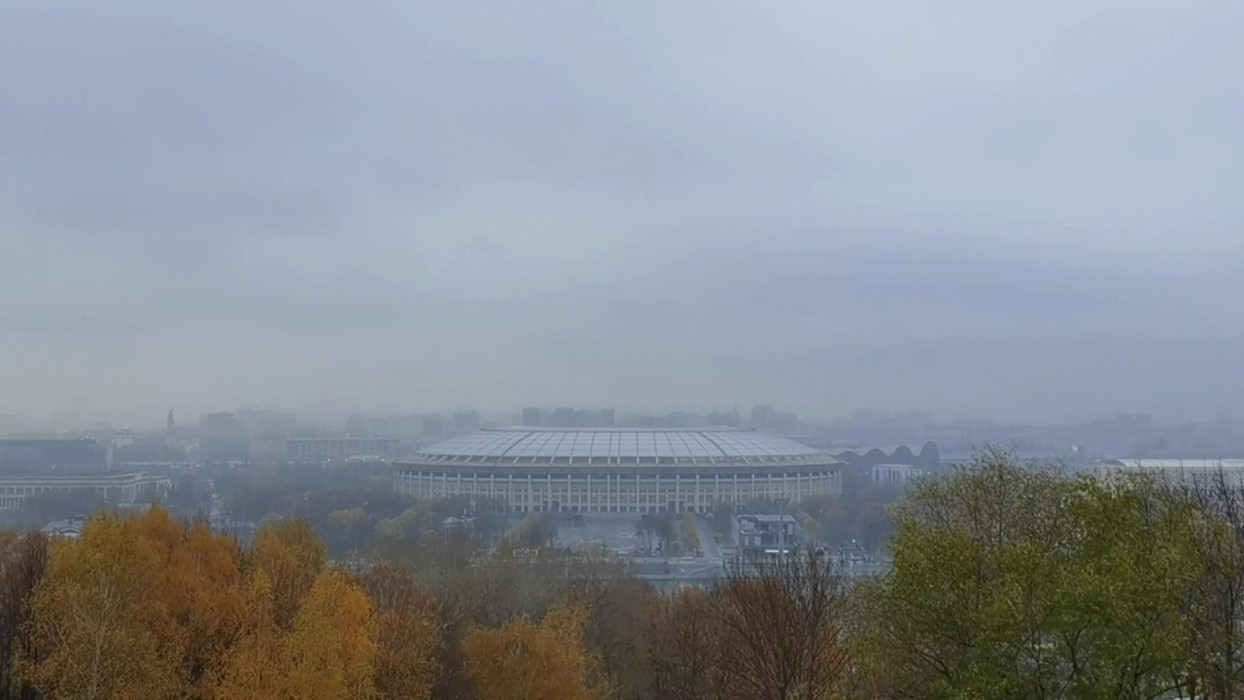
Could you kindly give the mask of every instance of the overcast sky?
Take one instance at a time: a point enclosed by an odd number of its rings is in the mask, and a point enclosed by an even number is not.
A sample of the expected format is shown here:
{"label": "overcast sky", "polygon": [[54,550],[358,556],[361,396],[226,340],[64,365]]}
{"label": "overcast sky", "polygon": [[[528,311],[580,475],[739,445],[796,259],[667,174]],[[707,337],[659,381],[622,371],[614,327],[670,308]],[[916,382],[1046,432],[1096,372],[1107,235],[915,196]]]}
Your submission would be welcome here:
{"label": "overcast sky", "polygon": [[1244,397],[1244,4],[1230,1],[1086,0],[1047,2],[544,2],[428,3],[220,1],[200,3],[4,1],[0,16],[0,413],[151,411],[266,406],[294,409],[516,409],[526,404],[705,409],[764,401],[819,417],[864,407],[929,409],[939,416],[1051,421],[1143,410],[1168,421],[1221,415]]}

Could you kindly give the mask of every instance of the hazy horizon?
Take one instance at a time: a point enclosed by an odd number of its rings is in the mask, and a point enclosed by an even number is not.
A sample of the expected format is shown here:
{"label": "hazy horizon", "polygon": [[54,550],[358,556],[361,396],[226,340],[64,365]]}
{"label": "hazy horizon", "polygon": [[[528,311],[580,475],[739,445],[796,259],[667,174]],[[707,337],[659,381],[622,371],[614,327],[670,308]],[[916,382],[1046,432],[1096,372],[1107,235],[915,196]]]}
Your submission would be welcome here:
{"label": "hazy horizon", "polygon": [[1221,2],[1060,2],[1020,7],[973,0],[947,4],[543,3],[428,6],[259,2],[184,6],[141,1],[112,4],[9,2],[0,10],[0,225],[6,254],[0,256],[0,414],[184,412],[257,406],[299,411],[516,411],[524,405],[706,410],[765,403],[823,420],[860,408],[921,409],[941,416],[1052,423],[1141,411],[1165,422],[1215,418],[1230,411],[1244,392],[1244,307],[1235,301],[1244,254],[1244,86],[1243,5]]}

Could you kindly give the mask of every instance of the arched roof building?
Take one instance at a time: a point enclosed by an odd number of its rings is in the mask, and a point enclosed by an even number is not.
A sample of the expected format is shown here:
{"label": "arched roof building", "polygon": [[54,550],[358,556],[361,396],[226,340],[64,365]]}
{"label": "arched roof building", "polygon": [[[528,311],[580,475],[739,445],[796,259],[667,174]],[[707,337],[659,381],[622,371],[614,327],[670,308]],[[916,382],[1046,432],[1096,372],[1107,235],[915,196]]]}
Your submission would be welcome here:
{"label": "arched roof building", "polygon": [[576,512],[707,512],[720,504],[740,504],[754,500],[797,499],[839,491],[839,461],[826,453],[786,439],[734,428],[523,428],[482,430],[421,448],[412,458],[395,463],[395,485],[399,491],[427,499],[459,495],[484,496],[505,500],[519,512],[554,510]]}

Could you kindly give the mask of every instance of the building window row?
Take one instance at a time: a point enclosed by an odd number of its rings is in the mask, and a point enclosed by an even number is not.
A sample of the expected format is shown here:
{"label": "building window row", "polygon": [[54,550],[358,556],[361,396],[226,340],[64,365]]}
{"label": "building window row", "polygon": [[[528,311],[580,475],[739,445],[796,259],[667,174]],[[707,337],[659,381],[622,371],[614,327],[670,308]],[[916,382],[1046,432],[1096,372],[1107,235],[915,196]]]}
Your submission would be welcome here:
{"label": "building window row", "polygon": [[838,473],[834,470],[811,474],[806,473],[743,478],[734,476],[667,479],[637,484],[634,478],[570,477],[536,479],[523,476],[507,476],[447,475],[443,472],[422,472],[415,470],[400,470],[396,475],[396,489],[422,499],[440,498],[454,495],[481,496],[505,499],[519,511],[556,509],[580,512],[627,510],[652,510],[673,507],[678,510],[707,510],[717,503],[737,503],[756,498],[790,498],[795,500],[814,495],[838,493],[840,489]]}

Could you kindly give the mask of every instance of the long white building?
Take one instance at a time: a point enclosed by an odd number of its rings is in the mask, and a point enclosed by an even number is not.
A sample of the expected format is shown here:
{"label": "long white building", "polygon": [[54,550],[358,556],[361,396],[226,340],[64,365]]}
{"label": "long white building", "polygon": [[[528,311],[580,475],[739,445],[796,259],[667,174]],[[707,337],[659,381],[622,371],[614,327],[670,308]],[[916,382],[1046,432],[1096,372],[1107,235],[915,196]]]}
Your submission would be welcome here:
{"label": "long white building", "polygon": [[90,496],[114,504],[130,504],[166,495],[172,489],[172,482],[169,476],[137,473],[87,476],[18,476],[0,477],[0,511],[19,508],[23,500],[33,496],[58,494]]}
{"label": "long white building", "polygon": [[585,513],[708,512],[720,504],[742,504],[756,500],[801,499],[809,496],[840,493],[840,462],[827,454],[794,441],[740,429],[619,428],[549,429],[522,427],[478,432],[453,438],[422,449],[410,459],[395,462],[395,489],[428,500],[460,495],[488,497],[507,501],[517,512],[558,511]]}

